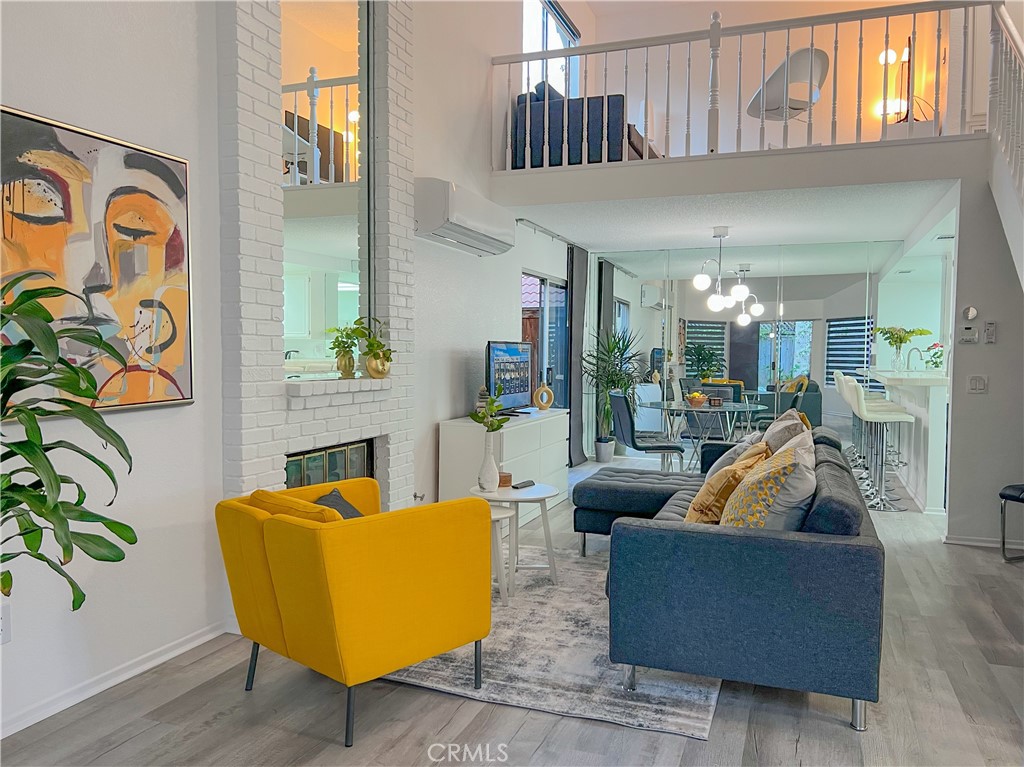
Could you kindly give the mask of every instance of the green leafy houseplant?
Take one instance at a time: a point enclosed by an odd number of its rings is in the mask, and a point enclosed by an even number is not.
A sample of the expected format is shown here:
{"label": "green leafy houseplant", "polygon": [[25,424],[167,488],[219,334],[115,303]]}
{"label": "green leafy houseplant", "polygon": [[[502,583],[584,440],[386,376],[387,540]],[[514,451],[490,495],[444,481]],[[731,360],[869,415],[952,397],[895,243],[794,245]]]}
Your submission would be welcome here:
{"label": "green leafy houseplant", "polygon": [[724,358],[709,347],[703,344],[693,344],[685,346],[684,355],[687,371],[703,380],[711,378],[723,370],[725,363]]}
{"label": "green leafy houseplant", "polygon": [[387,334],[386,323],[373,317],[357,318],[354,322],[354,335],[364,342],[364,356],[373,359],[390,363],[394,352],[388,345],[386,340]]}
{"label": "green leafy houseplant", "polygon": [[926,366],[932,369],[942,369],[944,362],[944,346],[940,343],[934,343],[926,349],[928,356],[925,360]]}
{"label": "green leafy houseplant", "polygon": [[[23,290],[14,296],[15,288],[27,279],[48,276],[40,272],[29,272],[9,281],[1,287],[0,331],[4,331],[0,372],[2,383],[2,422],[5,427],[16,421],[25,432],[22,438],[11,438],[5,429],[2,455],[4,470],[0,477],[0,527],[3,531],[1,563],[5,564],[21,557],[39,561],[63,577],[72,589],[72,610],[81,608],[86,594],[65,568],[78,550],[95,560],[112,562],[124,559],[124,550],[105,536],[72,528],[74,523],[97,523],[123,543],[134,544],[138,539],[132,527],[89,510],[85,505],[87,492],[76,479],[57,470],[53,460],[68,452],[82,456],[98,467],[111,483],[117,496],[117,478],[109,465],[84,448],[66,439],[45,440],[41,419],[59,415],[80,423],[115,450],[131,471],[132,459],[126,444],[97,411],[82,402],[98,398],[96,379],[86,367],[77,365],[61,355],[60,342],[73,342],[97,359],[106,356],[125,366],[125,358],[94,329],[72,326],[52,328],[54,318],[41,301],[68,295],[84,302],[84,298],[54,285]],[[0,574],[0,592],[10,597],[14,575],[6,568]],[[9,326],[16,326],[26,338],[15,343],[8,340],[12,336]]]}
{"label": "green leafy houseplant", "polygon": [[637,346],[639,336],[625,329],[620,329],[595,335],[595,346],[593,350],[584,353],[582,360],[583,375],[595,388],[597,394],[598,442],[610,441],[613,422],[613,416],[610,395],[615,390],[622,390],[631,409],[635,412],[637,406],[636,388],[642,377],[642,355]]}
{"label": "green leafy houseplant", "polygon": [[346,354],[352,354],[358,346],[361,337],[357,332],[357,328],[353,325],[349,325],[342,327],[336,327],[328,328],[326,332],[335,334],[330,344],[330,349],[334,352],[335,356]]}
{"label": "green leafy houseplant", "polygon": [[507,416],[501,416],[502,405],[500,398],[504,388],[499,383],[496,390],[496,396],[489,396],[473,411],[468,414],[469,418],[475,422],[484,426],[487,433],[497,432],[511,419]]}
{"label": "green leafy houseplant", "polygon": [[886,326],[876,328],[874,332],[883,338],[887,344],[898,352],[901,352],[903,346],[910,342],[912,338],[922,336],[931,335],[931,331],[921,328],[909,329],[899,326]]}

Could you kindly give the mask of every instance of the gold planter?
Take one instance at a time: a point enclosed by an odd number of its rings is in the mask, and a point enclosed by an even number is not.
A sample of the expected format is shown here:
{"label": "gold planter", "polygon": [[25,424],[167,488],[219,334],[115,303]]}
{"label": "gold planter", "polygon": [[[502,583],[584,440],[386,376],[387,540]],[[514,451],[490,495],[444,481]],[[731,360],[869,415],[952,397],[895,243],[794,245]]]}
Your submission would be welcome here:
{"label": "gold planter", "polygon": [[356,362],[353,354],[350,352],[337,355],[336,361],[338,370],[344,379],[350,379],[355,377]]}
{"label": "gold planter", "polygon": [[368,356],[365,360],[365,368],[368,375],[374,379],[383,379],[388,375],[391,362],[383,359],[376,359]]}

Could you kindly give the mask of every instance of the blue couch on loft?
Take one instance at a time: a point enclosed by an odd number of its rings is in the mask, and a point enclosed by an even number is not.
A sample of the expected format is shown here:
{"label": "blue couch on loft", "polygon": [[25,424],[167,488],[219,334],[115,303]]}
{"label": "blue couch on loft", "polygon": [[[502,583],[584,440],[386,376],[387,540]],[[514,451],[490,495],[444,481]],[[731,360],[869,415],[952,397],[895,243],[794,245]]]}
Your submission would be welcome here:
{"label": "blue couch on loft", "polygon": [[[560,166],[564,164],[563,147],[566,151],[569,165],[582,164],[584,155],[583,98],[569,98],[567,104],[564,96],[542,81],[532,92],[519,94],[512,117],[512,169],[522,169],[526,167],[527,104],[529,104],[530,168],[544,167],[544,116],[545,92],[547,97],[548,166]],[[606,96],[592,96],[587,98],[587,163],[599,163],[604,161],[604,141],[607,140],[607,162],[622,162],[624,135],[628,135],[628,159],[639,159],[643,157],[643,138],[633,125],[627,125],[625,117],[625,100],[623,94],[610,94]],[[652,145],[648,150],[648,157],[659,157]],[[567,114],[568,132],[563,130]],[[604,113],[607,100],[607,119]]]}

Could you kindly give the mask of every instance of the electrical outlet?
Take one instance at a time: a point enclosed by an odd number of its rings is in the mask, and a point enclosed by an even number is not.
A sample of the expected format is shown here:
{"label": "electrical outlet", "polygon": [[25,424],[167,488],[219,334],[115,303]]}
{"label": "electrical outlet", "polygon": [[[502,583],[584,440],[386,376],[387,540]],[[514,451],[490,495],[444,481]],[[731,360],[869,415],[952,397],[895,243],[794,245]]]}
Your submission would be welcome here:
{"label": "electrical outlet", "polygon": [[968,377],[967,388],[968,393],[977,394],[985,394],[988,390],[988,376],[972,375]]}
{"label": "electrical outlet", "polygon": [[10,603],[8,598],[3,598],[0,602],[0,644],[7,644],[11,639],[11,618]]}

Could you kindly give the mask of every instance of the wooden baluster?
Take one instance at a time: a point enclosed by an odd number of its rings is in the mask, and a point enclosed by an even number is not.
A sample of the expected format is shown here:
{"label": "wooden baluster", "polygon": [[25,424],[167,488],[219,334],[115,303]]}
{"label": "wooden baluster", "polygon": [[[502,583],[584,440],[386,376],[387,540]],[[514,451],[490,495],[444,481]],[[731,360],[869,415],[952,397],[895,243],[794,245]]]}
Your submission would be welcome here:
{"label": "wooden baluster", "polygon": [[763,31],[762,37],[761,76],[760,101],[760,119],[759,146],[760,150],[765,150],[765,122],[766,108],[765,99],[766,77],[766,39],[767,33]]}
{"label": "wooden baluster", "polygon": [[940,90],[941,82],[942,46],[942,10],[936,12],[937,20],[936,43],[935,76],[934,90],[933,133],[934,136],[940,136],[940,118],[941,96]]}
{"label": "wooden baluster", "polygon": [[310,67],[307,82],[307,93],[309,100],[309,147],[307,151],[307,172],[308,182],[314,184],[320,183],[319,162],[317,155],[318,126],[317,105],[319,90],[316,84],[317,80],[317,71],[316,67]]}
{"label": "wooden baluster", "polygon": [[790,68],[791,40],[791,30],[787,28],[786,33],[786,43],[784,69],[783,115],[783,148],[788,148],[789,142],[789,106]]}
{"label": "wooden baluster", "polygon": [[907,119],[907,137],[912,139],[915,119],[914,115],[915,105],[915,73],[916,41],[917,35],[916,26],[916,18],[917,14],[912,14],[912,29],[909,54],[909,60],[907,64],[909,71],[908,84],[908,102],[906,115]]}
{"label": "wooden baluster", "polygon": [[692,59],[691,55],[692,51],[692,43],[687,41],[686,91],[686,120],[685,131],[684,156],[690,157],[691,152],[691,81]]}
{"label": "wooden baluster", "polygon": [[347,183],[353,181],[353,177],[358,175],[354,157],[352,156],[353,148],[350,138],[352,131],[350,126],[351,98],[351,84],[345,84],[345,122],[343,170],[344,181]]}
{"label": "wooden baluster", "polygon": [[649,46],[645,50],[644,73],[644,97],[643,118],[644,128],[642,140],[643,140],[642,157],[644,160],[649,159],[649,151],[651,135],[651,129],[649,117],[651,113],[649,99]]}
{"label": "wooden baluster", "polygon": [[629,87],[628,62],[629,50],[624,50],[624,58],[623,119],[623,131],[621,139],[622,145],[622,153],[621,158],[624,163],[629,160],[628,148],[629,114]]}
{"label": "wooden baluster", "polygon": [[[963,11],[964,16],[963,25],[963,44],[961,60],[961,94],[960,117],[960,135],[967,133],[967,95],[968,73],[968,64],[967,59],[969,51],[969,19],[970,9],[964,6]],[[995,8],[993,7],[991,12],[995,13]]]}
{"label": "wooden baluster", "polygon": [[881,128],[881,140],[884,141],[887,137],[887,128],[889,120],[889,108],[888,89],[889,75],[889,59],[888,52],[890,45],[890,18],[886,15],[885,22],[883,73],[882,123]]}
{"label": "wooden baluster", "polygon": [[855,143],[861,143],[862,137],[862,115],[863,93],[863,46],[864,42],[863,33],[863,20],[860,20],[859,25],[858,58],[857,101],[856,104],[856,132]]}
{"label": "wooden baluster", "polygon": [[[335,183],[334,150],[335,141],[334,120],[334,86],[329,86],[329,122],[330,130],[329,134],[330,138],[329,153],[329,170],[328,177],[331,184]],[[346,113],[346,121],[347,119],[347,111]]]}
{"label": "wooden baluster", "polygon": [[506,108],[507,141],[506,144],[506,158],[505,169],[510,171],[513,167],[512,162],[512,155],[514,139],[513,122],[513,116],[516,114],[517,108],[515,101],[511,99],[512,89],[512,66],[510,62],[507,66],[507,85]]}
{"label": "wooden baluster", "polygon": [[583,163],[586,164],[590,162],[589,112],[588,105],[589,92],[588,81],[588,72],[589,56],[583,55],[583,86],[582,101],[583,113],[582,117],[583,135],[581,145],[583,153]]}
{"label": "wooden baluster", "polygon": [[[832,107],[831,130],[831,144],[835,145],[837,141],[837,77],[833,74],[832,81]],[[833,67],[833,73],[837,72],[839,61],[838,62],[839,46],[838,29],[839,25],[837,21],[834,30]]]}
{"label": "wooden baluster", "polygon": [[549,100],[550,88],[549,61],[545,59],[542,66],[544,90],[542,130],[542,167],[549,167],[549,146],[550,142],[549,129]]}
{"label": "wooden baluster", "polygon": [[666,57],[666,99],[665,122],[665,139],[663,157],[668,158],[671,156],[670,145],[671,141],[670,132],[671,104],[671,43],[667,47]]}
{"label": "wooden baluster", "polygon": [[603,58],[603,100],[602,149],[601,154],[603,163],[608,161],[609,147],[609,135],[608,133],[610,121],[609,117],[608,88],[608,52],[606,51]]}
{"label": "wooden baluster", "polygon": [[563,116],[561,136],[562,140],[561,163],[563,167],[568,165],[568,145],[567,141],[568,133],[568,106],[571,94],[570,91],[570,79],[571,57],[567,55],[564,60]]}
{"label": "wooden baluster", "polygon": [[813,143],[813,117],[815,84],[813,75],[814,71],[814,27],[812,26],[810,32],[810,39],[808,69],[808,115],[806,145],[810,147]]}
{"label": "wooden baluster", "polygon": [[736,152],[742,152],[742,71],[743,49],[743,36],[740,34],[738,42],[737,81],[737,106],[736,129]]}
{"label": "wooden baluster", "polygon": [[292,185],[299,185],[300,181],[299,174],[299,144],[297,104],[298,104],[298,93],[296,90],[293,94],[293,119],[292,130],[294,138],[294,144],[293,159],[291,171]]}
{"label": "wooden baluster", "polygon": [[532,112],[531,105],[531,73],[530,69],[531,61],[524,62],[526,69],[525,112],[525,127],[524,162],[524,168],[529,169],[533,167],[532,160],[533,155],[532,146],[531,123]]}
{"label": "wooden baluster", "polygon": [[720,79],[719,64],[721,45],[721,13],[715,10],[712,14],[712,21],[709,32],[710,54],[709,106],[708,115],[708,154],[717,153],[719,148],[720,98]]}

